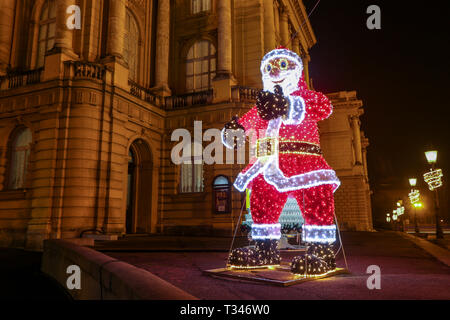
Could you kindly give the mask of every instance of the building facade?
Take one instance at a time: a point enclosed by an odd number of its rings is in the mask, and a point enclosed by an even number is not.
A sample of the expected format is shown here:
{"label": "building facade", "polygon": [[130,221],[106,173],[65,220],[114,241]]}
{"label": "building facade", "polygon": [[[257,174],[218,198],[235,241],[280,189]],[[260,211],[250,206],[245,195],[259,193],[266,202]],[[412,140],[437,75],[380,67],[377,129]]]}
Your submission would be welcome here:
{"label": "building facade", "polygon": [[[172,148],[179,142],[172,138],[174,130],[184,127],[194,136],[194,121],[201,121],[200,137],[209,128],[220,129],[233,115],[246,113],[254,103],[258,90],[262,88],[259,66],[262,56],[281,44],[300,54],[304,62],[305,78],[309,84],[309,49],[317,42],[301,0],[106,0],[94,1],[67,0],[13,0],[2,2],[0,32],[0,245],[40,249],[45,238],[76,238],[87,232],[119,235],[133,233],[232,234],[246,196],[232,189],[231,185],[243,164],[208,164],[193,158],[191,164],[175,165],[171,159]],[[336,171],[343,185],[335,192],[337,218],[340,228],[350,230],[372,230],[372,225],[366,157],[367,139],[361,131],[359,117],[363,113],[362,104],[354,91],[328,94],[335,108],[332,116],[320,124],[322,147],[327,161]],[[78,19],[73,4],[79,7],[81,28],[69,29],[66,23]]]}

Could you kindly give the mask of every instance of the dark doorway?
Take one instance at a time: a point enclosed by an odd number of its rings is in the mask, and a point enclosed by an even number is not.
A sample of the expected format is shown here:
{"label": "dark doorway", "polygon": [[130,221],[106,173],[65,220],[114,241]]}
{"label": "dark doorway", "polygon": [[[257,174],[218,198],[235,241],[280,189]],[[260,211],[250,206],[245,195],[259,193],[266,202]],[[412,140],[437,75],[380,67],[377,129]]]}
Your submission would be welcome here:
{"label": "dark doorway", "polygon": [[127,188],[126,212],[126,232],[127,234],[135,232],[133,227],[134,221],[135,194],[136,169],[136,158],[131,148],[130,147],[129,154],[128,165]]}
{"label": "dark doorway", "polygon": [[141,139],[136,139],[131,145],[129,149],[128,158],[127,188],[125,230],[126,234],[146,234],[151,232],[151,228],[152,200],[158,195],[153,193],[152,183],[153,179],[153,167],[151,151],[147,143]]}

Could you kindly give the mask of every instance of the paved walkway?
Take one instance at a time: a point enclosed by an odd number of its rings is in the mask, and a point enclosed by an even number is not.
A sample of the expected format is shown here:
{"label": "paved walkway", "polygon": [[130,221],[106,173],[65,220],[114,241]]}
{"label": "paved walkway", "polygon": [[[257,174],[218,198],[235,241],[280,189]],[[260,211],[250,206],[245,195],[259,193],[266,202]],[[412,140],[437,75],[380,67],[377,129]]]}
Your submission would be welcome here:
{"label": "paved walkway", "polygon": [[[94,249],[101,251],[176,251],[224,251],[228,252],[232,241],[232,237],[212,237],[190,236],[151,235],[144,235],[140,236],[127,236],[118,240],[112,241],[95,241],[95,245]],[[235,244],[241,246],[247,243],[247,238],[241,236],[235,238]]]}
{"label": "paved walkway", "polygon": [[[402,236],[410,240],[441,262],[449,267],[450,267],[450,251],[442,246],[439,246],[429,241],[410,234],[400,233],[398,233]],[[443,240],[442,243],[444,243]]]}
{"label": "paved walkway", "polygon": [[[308,282],[285,288],[211,278],[202,274],[202,270],[224,267],[227,256],[227,251],[209,252],[135,252],[117,251],[104,253],[112,256],[147,270],[164,279],[191,294],[202,299],[230,299],[234,300],[249,299],[450,299],[450,268],[440,262],[409,240],[394,232],[343,232],[344,246],[351,274]],[[366,285],[369,275],[366,271],[369,265],[378,265],[381,270],[381,290],[369,290]],[[290,261],[295,253],[282,254],[285,261]],[[184,247],[189,248],[190,239],[184,239]],[[343,266],[344,262],[341,255],[337,265]]]}

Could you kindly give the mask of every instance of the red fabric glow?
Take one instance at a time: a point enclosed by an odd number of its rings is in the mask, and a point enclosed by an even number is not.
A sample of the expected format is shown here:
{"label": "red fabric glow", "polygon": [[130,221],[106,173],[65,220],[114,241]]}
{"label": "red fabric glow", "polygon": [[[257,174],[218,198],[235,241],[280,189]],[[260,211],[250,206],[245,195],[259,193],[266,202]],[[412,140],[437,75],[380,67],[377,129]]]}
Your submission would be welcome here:
{"label": "red fabric glow", "polygon": [[280,192],[273,186],[266,182],[262,174],[260,174],[251,182],[251,191],[250,202],[252,217],[254,223],[261,224],[271,224],[278,223],[279,218],[288,197],[289,196],[295,197],[299,206],[306,224],[309,225],[332,225],[334,218],[334,209],[333,186],[328,184],[318,186],[310,188],[287,192]]}

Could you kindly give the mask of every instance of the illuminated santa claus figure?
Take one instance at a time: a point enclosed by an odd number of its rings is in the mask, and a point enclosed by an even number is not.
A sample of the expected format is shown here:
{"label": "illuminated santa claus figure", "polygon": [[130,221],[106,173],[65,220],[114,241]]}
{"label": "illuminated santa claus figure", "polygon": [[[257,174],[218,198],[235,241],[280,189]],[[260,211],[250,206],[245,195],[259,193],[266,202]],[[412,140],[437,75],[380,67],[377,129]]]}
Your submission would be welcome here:
{"label": "illuminated santa claus figure", "polygon": [[317,122],[331,116],[332,106],[325,94],[309,90],[303,77],[303,65],[300,57],[289,49],[280,48],[271,51],[264,56],[260,67],[264,88],[258,95],[256,105],[240,118],[236,116],[226,124],[222,134],[224,144],[230,148],[237,148],[246,140],[233,138],[238,130],[244,130],[246,135],[250,136],[250,144],[255,147],[256,151],[249,164],[238,176],[234,183],[234,187],[242,192],[250,188],[250,206],[253,220],[251,235],[256,247],[239,248],[232,251],[229,258],[229,265],[235,268],[256,268],[280,264],[280,255],[277,247],[281,234],[279,218],[288,197],[294,197],[297,201],[305,221],[302,232],[302,239],[309,244],[308,253],[304,256],[294,258],[291,268],[293,273],[303,273],[306,268],[308,273],[323,273],[335,267],[331,246],[336,241],[336,227],[334,221],[334,203],[333,194],[340,182],[335,173],[324,159],[320,146]]}

